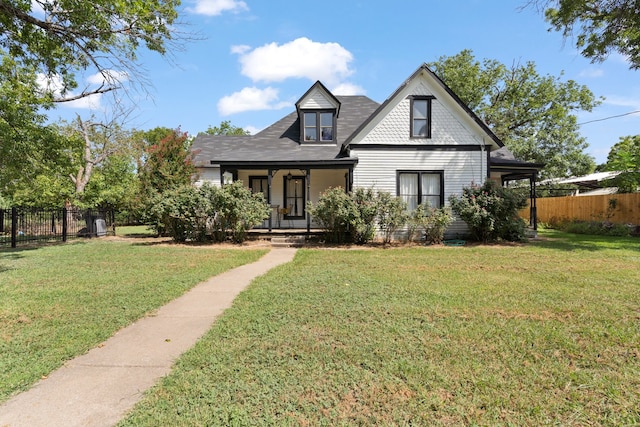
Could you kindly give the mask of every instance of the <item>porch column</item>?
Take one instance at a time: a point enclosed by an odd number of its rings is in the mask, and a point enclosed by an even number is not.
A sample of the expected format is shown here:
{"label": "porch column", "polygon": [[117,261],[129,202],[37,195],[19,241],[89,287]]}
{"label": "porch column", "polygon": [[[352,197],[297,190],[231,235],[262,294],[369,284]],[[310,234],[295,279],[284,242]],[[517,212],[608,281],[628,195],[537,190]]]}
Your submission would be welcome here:
{"label": "porch column", "polygon": [[[307,167],[306,171],[307,191],[307,206],[310,201],[311,201],[310,192],[311,185],[310,182],[310,173],[311,169]],[[309,236],[310,232],[311,220],[311,216],[307,209],[305,209],[307,218],[307,233]]]}
{"label": "porch column", "polygon": [[530,180],[530,223],[533,227],[533,229],[537,231],[537,199],[536,186],[537,172],[534,172],[531,177]]}
{"label": "porch column", "polygon": [[271,206],[272,181],[272,177],[273,171],[272,169],[268,169],[268,192],[267,203],[269,207],[268,229],[270,233],[272,230],[272,216],[273,210]]}

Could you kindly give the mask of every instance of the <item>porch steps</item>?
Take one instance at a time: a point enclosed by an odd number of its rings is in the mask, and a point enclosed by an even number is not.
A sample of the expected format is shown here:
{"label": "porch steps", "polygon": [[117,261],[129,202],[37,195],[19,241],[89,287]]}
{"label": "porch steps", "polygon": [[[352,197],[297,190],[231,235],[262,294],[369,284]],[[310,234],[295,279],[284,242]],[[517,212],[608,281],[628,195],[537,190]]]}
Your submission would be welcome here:
{"label": "porch steps", "polygon": [[306,242],[306,236],[276,236],[271,238],[271,247],[302,247]]}

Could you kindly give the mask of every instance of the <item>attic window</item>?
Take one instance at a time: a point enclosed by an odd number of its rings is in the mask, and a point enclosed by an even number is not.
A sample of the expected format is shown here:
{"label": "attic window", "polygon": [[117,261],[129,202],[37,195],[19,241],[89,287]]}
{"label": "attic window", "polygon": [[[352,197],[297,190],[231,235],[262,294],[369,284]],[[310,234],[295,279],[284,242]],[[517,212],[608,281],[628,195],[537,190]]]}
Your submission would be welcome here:
{"label": "attic window", "polygon": [[434,98],[431,96],[415,96],[411,98],[411,138],[431,138],[431,102]]}
{"label": "attic window", "polygon": [[307,111],[303,113],[303,142],[330,142],[334,141],[335,133],[335,115],[334,111]]}

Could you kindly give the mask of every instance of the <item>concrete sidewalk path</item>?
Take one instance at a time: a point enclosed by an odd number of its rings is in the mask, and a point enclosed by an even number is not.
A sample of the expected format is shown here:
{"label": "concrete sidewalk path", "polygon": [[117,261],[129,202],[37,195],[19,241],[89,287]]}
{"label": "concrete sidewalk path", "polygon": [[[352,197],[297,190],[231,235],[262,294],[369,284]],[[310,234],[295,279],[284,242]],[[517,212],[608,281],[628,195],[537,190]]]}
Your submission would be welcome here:
{"label": "concrete sidewalk path", "polygon": [[169,373],[174,362],[181,354],[193,346],[196,342],[212,325],[217,316],[230,306],[237,295],[256,277],[266,273],[269,269],[292,260],[297,250],[290,248],[273,249],[256,262],[230,270],[196,286],[182,296],[160,308],[155,315],[146,317],[123,329],[99,346],[72,360],[40,381],[29,390],[16,396],[0,406],[0,427],[110,426],[115,425],[142,396],[144,391],[151,387],[162,377]]}

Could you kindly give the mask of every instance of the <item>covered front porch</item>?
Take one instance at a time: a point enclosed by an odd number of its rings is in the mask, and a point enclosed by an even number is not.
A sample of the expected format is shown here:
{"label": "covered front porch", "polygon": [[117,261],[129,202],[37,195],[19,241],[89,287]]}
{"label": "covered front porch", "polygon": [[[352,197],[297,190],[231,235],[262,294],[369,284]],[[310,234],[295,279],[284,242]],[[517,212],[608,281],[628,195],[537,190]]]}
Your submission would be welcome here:
{"label": "covered front porch", "polygon": [[262,193],[270,208],[270,215],[256,230],[266,230],[270,232],[277,230],[287,230],[291,232],[305,232],[309,234],[318,227],[309,213],[307,207],[308,202],[316,203],[323,192],[331,187],[341,187],[351,192],[353,179],[353,169],[356,163],[354,159],[337,159],[330,162],[309,162],[305,163],[293,162],[267,163],[254,162],[248,163],[230,163],[220,164],[220,185],[236,181],[241,181],[254,193]]}

